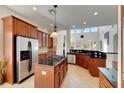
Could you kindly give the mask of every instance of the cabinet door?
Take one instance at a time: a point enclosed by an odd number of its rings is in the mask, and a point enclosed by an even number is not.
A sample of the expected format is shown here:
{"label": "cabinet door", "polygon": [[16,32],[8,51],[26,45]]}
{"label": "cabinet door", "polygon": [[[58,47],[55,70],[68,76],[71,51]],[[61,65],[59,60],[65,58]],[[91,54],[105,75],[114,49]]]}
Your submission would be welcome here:
{"label": "cabinet door", "polygon": [[42,63],[47,60],[47,54],[40,54],[39,57],[39,63]]}
{"label": "cabinet door", "polygon": [[37,33],[38,35],[37,31],[37,28],[31,25],[28,25],[27,37],[33,38],[37,39]]}
{"label": "cabinet door", "polygon": [[48,39],[48,47],[51,48],[53,47],[53,39],[52,36],[51,38],[49,34]]}
{"label": "cabinet door", "polygon": [[64,63],[64,77],[65,77],[67,70],[67,65],[68,64]]}
{"label": "cabinet door", "polygon": [[20,20],[16,19],[14,19],[15,23],[14,21],[15,25],[15,35],[23,36],[27,36],[26,35],[28,28],[28,24],[27,24],[24,22]]}
{"label": "cabinet door", "polygon": [[64,65],[65,67],[65,75],[68,69],[68,64],[67,59],[66,57]]}
{"label": "cabinet door", "polygon": [[44,43],[43,37],[43,33],[41,31],[40,34],[41,38],[40,36],[41,42],[41,47],[43,47],[43,41]]}
{"label": "cabinet door", "polygon": [[63,64],[60,68],[60,85],[62,83],[64,76],[64,66]]}
{"label": "cabinet door", "polygon": [[45,47],[46,44],[45,41],[46,43],[45,38],[45,33],[42,33],[42,47]]}
{"label": "cabinet door", "polygon": [[76,64],[79,65],[79,59],[77,54],[76,57]]}
{"label": "cabinet door", "polygon": [[59,88],[60,84],[60,74],[59,70],[55,72],[55,88]]}
{"label": "cabinet door", "polygon": [[42,41],[41,40],[41,32],[38,31],[38,44],[41,49],[41,45],[42,47],[41,43]]}

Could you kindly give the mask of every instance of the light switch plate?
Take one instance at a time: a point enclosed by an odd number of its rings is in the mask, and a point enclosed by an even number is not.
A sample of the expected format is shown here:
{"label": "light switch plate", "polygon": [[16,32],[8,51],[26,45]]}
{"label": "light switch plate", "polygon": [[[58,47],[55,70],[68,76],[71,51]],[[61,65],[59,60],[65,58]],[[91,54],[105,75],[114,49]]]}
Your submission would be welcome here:
{"label": "light switch plate", "polygon": [[41,71],[42,75],[46,75],[46,71]]}

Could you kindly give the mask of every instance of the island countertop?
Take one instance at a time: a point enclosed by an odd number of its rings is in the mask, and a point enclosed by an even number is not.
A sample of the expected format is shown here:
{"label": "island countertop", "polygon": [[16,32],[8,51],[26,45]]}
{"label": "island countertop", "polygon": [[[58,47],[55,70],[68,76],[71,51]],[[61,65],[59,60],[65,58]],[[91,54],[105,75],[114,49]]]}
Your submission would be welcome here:
{"label": "island countertop", "polygon": [[55,67],[56,66],[60,63],[65,59],[65,57],[57,55],[54,55],[56,56],[50,57],[41,64],[40,65],[52,66]]}
{"label": "island countertop", "polygon": [[100,67],[98,68],[99,70],[109,82],[114,88],[117,88],[117,71],[114,69],[104,68]]}

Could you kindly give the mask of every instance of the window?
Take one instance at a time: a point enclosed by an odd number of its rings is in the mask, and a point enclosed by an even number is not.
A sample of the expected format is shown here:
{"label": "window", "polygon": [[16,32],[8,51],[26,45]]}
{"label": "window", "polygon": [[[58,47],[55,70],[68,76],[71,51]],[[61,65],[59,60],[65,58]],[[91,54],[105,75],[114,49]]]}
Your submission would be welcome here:
{"label": "window", "polygon": [[80,33],[81,33],[81,29],[71,29],[71,34]]}
{"label": "window", "polygon": [[75,29],[76,31],[76,33],[81,33],[81,29]]}
{"label": "window", "polygon": [[75,29],[71,29],[71,34],[75,34]]}
{"label": "window", "polygon": [[91,27],[90,30],[90,32],[97,32],[97,27]]}
{"label": "window", "polygon": [[85,32],[89,32],[89,28],[86,28],[82,31]]}

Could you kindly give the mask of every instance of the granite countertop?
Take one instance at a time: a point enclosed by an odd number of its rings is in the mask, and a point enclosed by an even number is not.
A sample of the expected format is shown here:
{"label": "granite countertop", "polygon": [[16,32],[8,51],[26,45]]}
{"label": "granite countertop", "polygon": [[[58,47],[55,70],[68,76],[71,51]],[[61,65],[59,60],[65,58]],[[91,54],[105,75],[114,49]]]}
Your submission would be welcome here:
{"label": "granite countertop", "polygon": [[89,55],[86,53],[77,53],[71,52],[67,52],[67,54],[76,55],[76,54],[80,54]]}
{"label": "granite countertop", "polygon": [[98,68],[99,70],[105,77],[114,88],[117,88],[117,71],[114,69],[104,68],[100,67]]}
{"label": "granite countertop", "polygon": [[42,65],[55,66],[56,66],[60,63],[61,63],[64,58],[65,57],[61,56],[55,55],[57,56],[50,57],[45,61],[40,65]]}
{"label": "granite countertop", "polygon": [[96,58],[103,59],[107,59],[102,57],[100,58],[99,56],[95,57],[92,56],[88,53],[84,53],[72,52],[67,52],[67,55],[73,55],[80,54],[88,56],[91,58]]}

